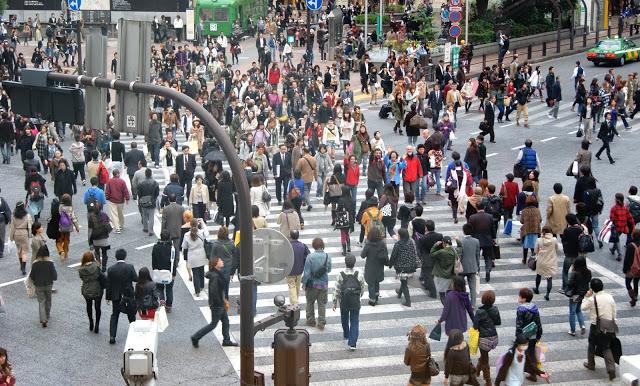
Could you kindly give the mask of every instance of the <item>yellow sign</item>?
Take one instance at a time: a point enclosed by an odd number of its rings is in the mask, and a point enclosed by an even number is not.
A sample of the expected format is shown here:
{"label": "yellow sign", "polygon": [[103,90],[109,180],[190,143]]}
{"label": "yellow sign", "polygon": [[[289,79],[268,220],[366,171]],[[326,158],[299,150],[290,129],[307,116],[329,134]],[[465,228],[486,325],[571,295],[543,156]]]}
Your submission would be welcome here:
{"label": "yellow sign", "polygon": [[603,5],[603,29],[608,29],[609,23],[609,19],[608,21],[609,15],[609,0],[604,0]]}

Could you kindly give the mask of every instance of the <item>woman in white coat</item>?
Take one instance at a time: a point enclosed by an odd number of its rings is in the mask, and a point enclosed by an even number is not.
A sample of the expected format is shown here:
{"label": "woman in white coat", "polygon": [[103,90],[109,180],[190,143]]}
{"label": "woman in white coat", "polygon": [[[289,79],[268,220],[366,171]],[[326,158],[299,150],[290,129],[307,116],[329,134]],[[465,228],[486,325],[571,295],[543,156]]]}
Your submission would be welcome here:
{"label": "woman in white coat", "polygon": [[159,155],[160,163],[165,176],[165,180],[168,181],[170,174],[174,173],[175,170],[176,158],[178,154],[176,150],[172,147],[170,142],[166,141],[161,149],[160,148]]}
{"label": "woman in white coat", "polygon": [[270,207],[269,202],[264,200],[264,192],[268,192],[262,178],[258,175],[253,175],[251,182],[250,194],[251,204],[258,207],[260,216],[266,218],[269,214]]}
{"label": "woman in white coat", "polygon": [[451,206],[454,223],[458,223],[457,214],[458,216],[458,207],[463,211],[459,213],[464,213],[467,201],[467,197],[465,189],[467,182],[467,176],[460,160],[455,161],[455,166],[447,180],[445,186],[445,191],[449,196],[450,206]]}
{"label": "woman in white coat", "polygon": [[346,155],[347,151],[347,148],[354,133],[355,122],[352,116],[350,111],[346,110],[343,113],[343,117],[340,123],[340,135],[342,139],[343,147],[343,151]]}

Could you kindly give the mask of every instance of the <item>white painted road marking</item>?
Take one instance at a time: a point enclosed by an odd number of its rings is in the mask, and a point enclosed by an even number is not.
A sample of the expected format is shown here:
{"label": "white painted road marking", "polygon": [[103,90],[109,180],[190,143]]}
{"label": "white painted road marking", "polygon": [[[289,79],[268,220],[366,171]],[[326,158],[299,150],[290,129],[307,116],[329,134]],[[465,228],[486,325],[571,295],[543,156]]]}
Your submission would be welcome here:
{"label": "white painted road marking", "polygon": [[499,153],[491,153],[487,155],[486,154],[486,158],[488,158],[496,155]]}
{"label": "white painted road marking", "polygon": [[27,277],[22,278],[14,280],[0,284],[0,288],[11,285],[17,283],[23,282],[27,279],[26,278]]}
{"label": "white painted road marking", "polygon": [[554,136],[555,137],[551,137],[544,139],[543,139],[539,142],[547,142],[551,140],[558,138]]}
{"label": "white painted road marking", "polygon": [[519,145],[521,146],[513,147],[512,150],[519,150],[525,147],[525,145]]}
{"label": "white painted road marking", "polygon": [[153,246],[154,245],[156,244],[154,243],[149,243],[151,244],[146,244],[135,248],[136,250],[140,250],[148,248]]}

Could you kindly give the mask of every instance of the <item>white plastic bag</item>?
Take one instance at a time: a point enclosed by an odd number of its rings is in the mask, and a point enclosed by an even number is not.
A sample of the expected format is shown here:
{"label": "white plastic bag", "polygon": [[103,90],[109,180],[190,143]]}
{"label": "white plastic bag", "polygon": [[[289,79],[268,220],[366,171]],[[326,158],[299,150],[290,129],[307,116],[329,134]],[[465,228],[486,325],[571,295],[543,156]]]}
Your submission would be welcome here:
{"label": "white plastic bag", "polygon": [[156,323],[158,332],[164,332],[169,325],[168,316],[167,318],[166,310],[164,306],[160,306],[155,312],[154,321]]}
{"label": "white plastic bag", "polygon": [[6,308],[6,304],[1,294],[0,296],[0,314],[5,313],[7,312]]}
{"label": "white plastic bag", "polygon": [[11,256],[15,254],[17,255],[17,247],[15,242],[13,241],[9,241],[7,245],[5,246],[4,253],[7,255]]}

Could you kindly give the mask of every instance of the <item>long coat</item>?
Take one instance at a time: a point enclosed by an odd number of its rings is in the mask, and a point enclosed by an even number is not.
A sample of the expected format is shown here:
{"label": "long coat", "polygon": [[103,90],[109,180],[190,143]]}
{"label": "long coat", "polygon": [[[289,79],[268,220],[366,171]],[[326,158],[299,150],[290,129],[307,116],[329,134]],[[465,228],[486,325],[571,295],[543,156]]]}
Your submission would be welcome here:
{"label": "long coat", "polygon": [[361,252],[361,257],[366,259],[365,263],[364,278],[367,284],[374,283],[378,283],[384,280],[384,267],[389,264],[388,250],[385,242],[381,240],[372,242],[367,241]]}
{"label": "long coat", "polygon": [[546,214],[546,224],[552,228],[553,233],[557,235],[562,234],[567,225],[565,215],[571,212],[571,203],[569,197],[563,194],[555,194],[550,196],[547,203]]}
{"label": "long coat", "polygon": [[557,239],[551,234],[546,233],[537,240],[535,249],[536,257],[536,274],[537,274],[545,278],[553,277],[557,271],[557,254],[560,248]]}
{"label": "long coat", "polygon": [[216,196],[219,212],[222,216],[231,217],[235,213],[234,206],[233,187],[233,183],[231,182],[220,181],[217,186],[217,198]]}

